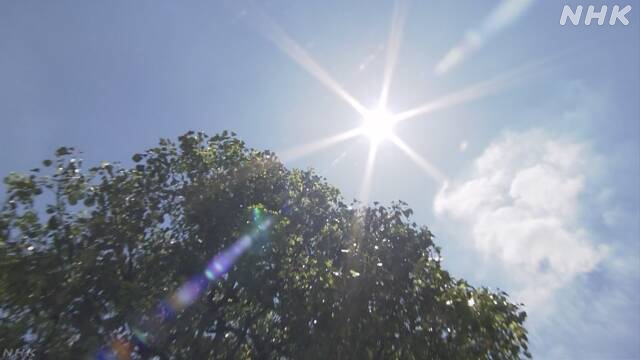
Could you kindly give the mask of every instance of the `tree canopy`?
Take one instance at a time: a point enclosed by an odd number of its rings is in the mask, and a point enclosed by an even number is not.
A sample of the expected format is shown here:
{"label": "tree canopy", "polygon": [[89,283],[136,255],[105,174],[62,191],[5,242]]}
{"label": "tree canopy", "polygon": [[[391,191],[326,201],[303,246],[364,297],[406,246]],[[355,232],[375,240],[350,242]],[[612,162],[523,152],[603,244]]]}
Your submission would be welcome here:
{"label": "tree canopy", "polygon": [[[110,357],[114,358],[239,359],[357,359],[515,359],[528,356],[524,312],[519,304],[512,304],[504,292],[473,287],[463,280],[454,278],[442,268],[440,252],[430,231],[411,222],[412,211],[403,201],[384,206],[345,202],[339,191],[311,170],[288,170],[272,152],[249,149],[234,134],[225,132],[212,136],[189,131],[175,142],[162,138],[158,146],[133,156],[130,165],[106,163],[84,170],[75,148],[58,148],[53,159],[27,174],[10,173],[5,179],[6,197],[0,215],[0,349],[30,349],[40,358]],[[254,228],[257,211],[272,220],[222,278],[206,282],[199,297],[166,321],[149,323],[148,319],[169,295],[204,269],[212,258]]]}

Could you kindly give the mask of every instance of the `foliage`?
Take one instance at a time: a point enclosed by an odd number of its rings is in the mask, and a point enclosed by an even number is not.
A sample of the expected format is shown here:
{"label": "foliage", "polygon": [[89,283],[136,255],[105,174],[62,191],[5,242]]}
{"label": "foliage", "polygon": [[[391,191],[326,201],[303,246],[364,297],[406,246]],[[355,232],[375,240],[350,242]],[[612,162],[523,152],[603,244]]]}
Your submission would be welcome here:
{"label": "foliage", "polygon": [[[232,132],[213,136],[188,132],[175,144],[163,138],[157,147],[133,156],[132,168],[106,162],[85,172],[73,148],[59,148],[54,160],[44,160],[44,169],[33,169],[30,175],[11,174],[5,178],[7,196],[0,218],[0,349],[31,348],[42,358],[68,358],[93,355],[113,339],[131,343],[132,358],[220,358],[303,359],[323,358],[418,359],[510,359],[528,355],[524,311],[508,301],[505,293],[473,288],[464,281],[452,278],[440,265],[440,253],[429,230],[410,222],[412,211],[402,201],[388,206],[364,207],[345,204],[339,192],[312,171],[287,170],[271,152],[250,150]],[[209,259],[248,230],[251,209],[258,205],[277,220],[221,281],[211,283],[202,297],[165,326],[164,335],[147,347],[136,341],[131,331],[138,318],[190,277],[203,269]]]}

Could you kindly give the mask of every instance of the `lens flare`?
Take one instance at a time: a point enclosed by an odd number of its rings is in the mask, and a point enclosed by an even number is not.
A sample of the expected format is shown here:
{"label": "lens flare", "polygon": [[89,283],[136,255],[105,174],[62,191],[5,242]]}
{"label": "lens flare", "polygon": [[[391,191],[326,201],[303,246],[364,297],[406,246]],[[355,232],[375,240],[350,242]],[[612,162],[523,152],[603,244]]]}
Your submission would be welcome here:
{"label": "lens flare", "polygon": [[193,303],[199,297],[203,290],[207,287],[208,283],[206,277],[201,275],[193,278],[181,286],[173,295],[169,300],[169,303],[175,312],[181,311]]}
{"label": "lens flare", "polygon": [[[137,324],[129,326],[136,344],[143,347],[153,346],[163,336],[159,333],[162,325],[173,318],[201,297],[208,287],[210,282],[217,280],[224,276],[236,262],[240,256],[248,250],[255,239],[267,230],[272,225],[272,218],[267,216],[263,210],[257,207],[252,210],[252,216],[255,227],[250,233],[241,237],[231,245],[214,256],[203,271],[186,282],[172,294],[158,304],[154,313],[141,316]],[[129,359],[133,348],[131,344],[119,339],[114,339],[109,345],[99,350],[96,358],[102,360],[112,360]]]}
{"label": "lens flare", "polygon": [[235,242],[232,246],[215,257],[208,265],[204,273],[206,277],[209,281],[213,281],[228,272],[231,266],[236,262],[237,258],[249,248],[252,242],[252,238],[246,235]]}
{"label": "lens flare", "polygon": [[109,348],[101,350],[98,354],[96,358],[99,360],[126,360],[131,358],[131,356],[133,345],[125,340],[119,339],[115,339],[111,341]]}

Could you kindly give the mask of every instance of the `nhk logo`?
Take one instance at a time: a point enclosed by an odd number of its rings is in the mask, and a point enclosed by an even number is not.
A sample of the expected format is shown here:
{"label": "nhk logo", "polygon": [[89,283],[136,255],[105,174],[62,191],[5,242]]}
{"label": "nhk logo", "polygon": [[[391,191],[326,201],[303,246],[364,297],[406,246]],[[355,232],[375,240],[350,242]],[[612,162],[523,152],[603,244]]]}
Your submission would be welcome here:
{"label": "nhk logo", "polygon": [[[574,12],[569,5],[565,5],[560,19],[560,25],[565,25],[568,17],[574,25],[579,25],[582,16],[583,6],[580,5],[576,7]],[[598,19],[598,25],[603,25],[607,16],[608,8],[605,4],[601,7],[600,11],[596,12],[595,8],[592,4],[588,9],[584,21],[584,25],[590,25],[593,19]],[[621,9],[617,4],[612,9],[609,19],[609,24],[614,25],[619,21],[624,25],[628,25],[629,23],[625,16],[631,11],[632,7],[628,5]]]}

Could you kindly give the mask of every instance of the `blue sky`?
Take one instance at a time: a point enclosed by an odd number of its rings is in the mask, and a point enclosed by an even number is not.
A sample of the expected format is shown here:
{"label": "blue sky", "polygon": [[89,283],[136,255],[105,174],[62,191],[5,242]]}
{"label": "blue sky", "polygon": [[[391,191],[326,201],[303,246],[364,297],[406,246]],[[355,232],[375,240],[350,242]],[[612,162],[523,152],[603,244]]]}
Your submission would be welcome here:
{"label": "blue sky", "polygon": [[[388,39],[394,12],[405,15],[389,94],[388,110],[396,114],[480,83],[466,93],[473,96],[397,124],[393,132],[424,160],[428,161],[444,175],[437,180],[389,140],[378,145],[367,198],[385,203],[402,198],[414,208],[418,223],[431,226],[444,250],[444,262],[453,273],[477,284],[505,289],[527,305],[533,352],[538,358],[633,359],[640,353],[640,193],[640,74],[640,23],[638,3],[566,1],[571,6],[632,5],[628,25],[559,25],[564,2],[536,0],[446,1],[409,1],[397,7],[392,1],[309,2],[266,1],[257,5],[239,1],[197,1],[182,3],[160,1],[0,2],[0,174],[32,168],[63,144],[81,149],[88,164],[104,160],[128,162],[131,154],[154,145],[161,136],[173,138],[190,129],[213,133],[226,129],[236,131],[250,146],[293,155],[300,146],[359,127],[363,116],[279,46],[285,44],[275,25],[300,46],[295,54],[304,53],[367,109],[378,104],[389,46]],[[347,199],[361,198],[370,142],[361,135],[303,156],[283,157],[289,167],[313,167],[340,188]],[[447,54],[458,54],[461,61],[447,60]]]}

